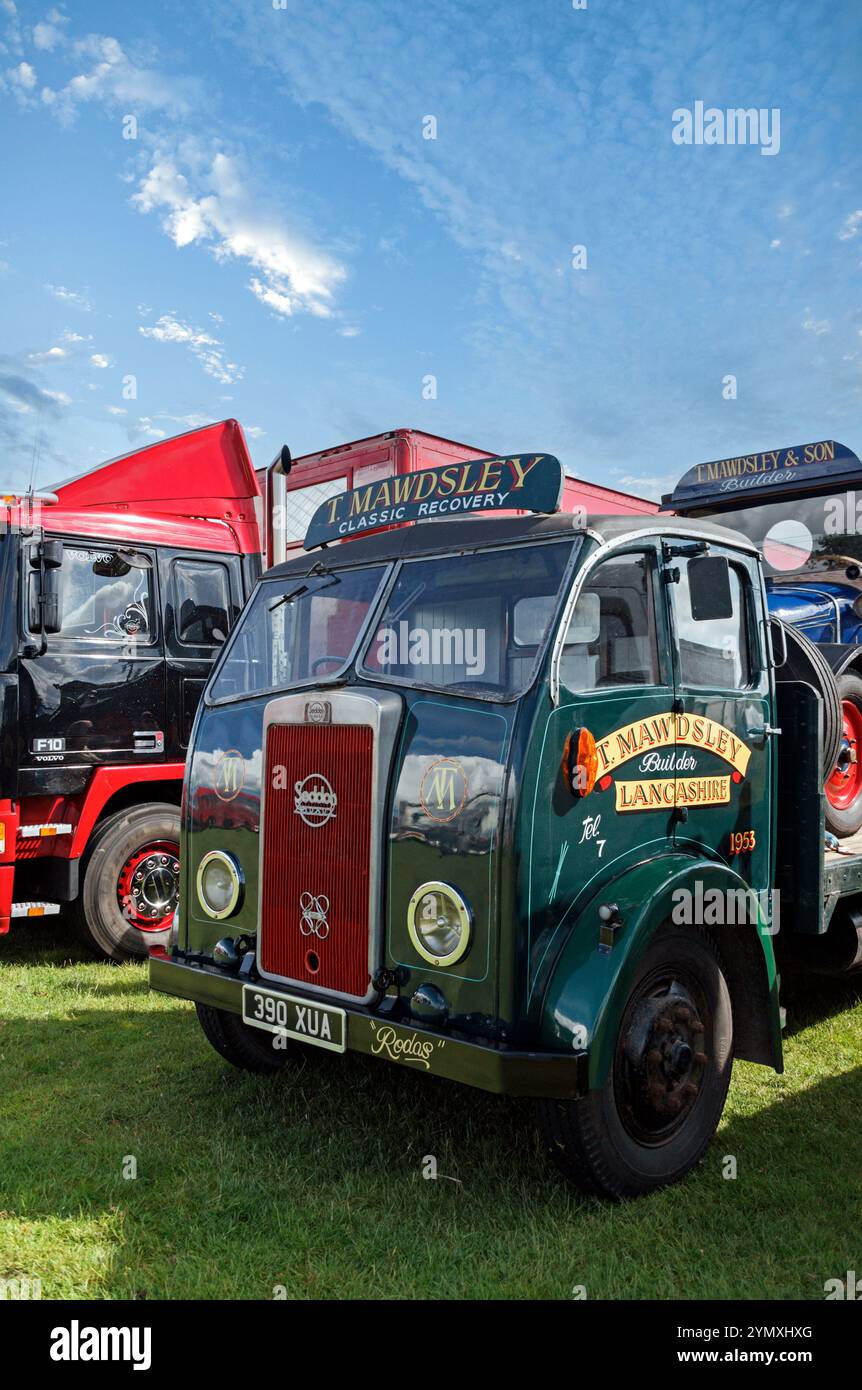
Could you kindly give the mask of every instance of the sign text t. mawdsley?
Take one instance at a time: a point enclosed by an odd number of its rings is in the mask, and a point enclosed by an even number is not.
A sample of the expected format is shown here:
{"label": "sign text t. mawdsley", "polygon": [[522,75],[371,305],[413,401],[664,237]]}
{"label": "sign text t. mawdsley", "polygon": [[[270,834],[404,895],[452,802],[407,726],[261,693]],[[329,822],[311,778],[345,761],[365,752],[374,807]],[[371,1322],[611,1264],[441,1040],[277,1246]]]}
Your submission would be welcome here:
{"label": "sign text t. mawdsley", "polygon": [[498,510],[523,510],[548,514],[559,510],[563,486],[563,469],[558,459],[550,454],[522,454],[450,464],[395,476],[333,496],[316,509],[303,542],[306,550],[328,541],[354,536],[369,530],[410,521],[452,517]]}

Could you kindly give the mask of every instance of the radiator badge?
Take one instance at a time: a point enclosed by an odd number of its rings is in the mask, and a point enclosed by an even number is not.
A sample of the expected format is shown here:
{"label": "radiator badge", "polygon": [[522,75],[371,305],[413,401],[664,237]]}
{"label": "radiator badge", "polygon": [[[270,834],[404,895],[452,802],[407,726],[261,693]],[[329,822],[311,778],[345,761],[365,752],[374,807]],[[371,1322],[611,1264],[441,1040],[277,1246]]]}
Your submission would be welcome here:
{"label": "radiator badge", "polygon": [[435,1039],[421,1036],[415,1032],[411,1033],[402,1032],[391,1025],[381,1025],[373,1018],[370,1025],[376,1036],[370,1052],[374,1055],[384,1055],[391,1060],[417,1064],[427,1070],[431,1070],[431,1060],[435,1052],[445,1046],[445,1039]]}
{"label": "radiator badge", "polygon": [[313,773],[294,784],[294,811],[308,827],[316,828],[325,824],[335,817],[337,806],[337,796],[331,784],[323,774]]}
{"label": "radiator badge", "polygon": [[330,930],[328,919],[328,914],[330,907],[329,898],[325,895],[314,895],[308,892],[303,892],[299,898],[300,914],[300,931],[303,936],[314,935],[323,941],[328,937]]}
{"label": "radiator badge", "polygon": [[451,758],[446,757],[436,759],[423,771],[419,791],[419,799],[425,813],[433,820],[445,823],[454,820],[463,808],[468,798],[469,790],[466,772],[459,762]]}
{"label": "radiator badge", "polygon": [[244,788],[246,775],[245,761],[237,749],[229,749],[221,755],[216,766],[214,780],[214,790],[219,799],[225,802],[233,801]]}

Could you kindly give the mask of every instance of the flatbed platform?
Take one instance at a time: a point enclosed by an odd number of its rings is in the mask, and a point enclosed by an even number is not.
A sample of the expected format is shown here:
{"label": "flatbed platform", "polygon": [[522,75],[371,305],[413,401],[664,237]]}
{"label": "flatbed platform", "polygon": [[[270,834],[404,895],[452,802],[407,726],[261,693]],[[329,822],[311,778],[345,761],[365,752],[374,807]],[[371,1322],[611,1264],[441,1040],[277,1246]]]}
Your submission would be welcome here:
{"label": "flatbed platform", "polygon": [[851,855],[862,857],[862,828],[853,835],[840,841],[841,851],[826,850],[824,858],[826,865],[844,860]]}
{"label": "flatbed platform", "polygon": [[823,884],[825,917],[827,925],[838,898],[856,894],[862,894],[862,829],[854,835],[840,841],[840,850],[824,850]]}

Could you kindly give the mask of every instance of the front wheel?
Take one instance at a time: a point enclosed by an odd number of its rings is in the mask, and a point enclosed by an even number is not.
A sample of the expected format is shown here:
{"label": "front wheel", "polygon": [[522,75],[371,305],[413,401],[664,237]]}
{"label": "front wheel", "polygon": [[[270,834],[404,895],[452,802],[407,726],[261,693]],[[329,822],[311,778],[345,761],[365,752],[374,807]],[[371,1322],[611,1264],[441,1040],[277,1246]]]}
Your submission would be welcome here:
{"label": "front wheel", "polygon": [[826,784],[826,828],[841,838],[849,837],[862,828],[862,678],[853,672],[847,672],[838,677],[837,683],[841,701],[842,733],[837,762]]}
{"label": "front wheel", "polygon": [[733,1043],[731,1000],[715,945],[703,933],[667,926],[658,931],[645,951],[621,1013],[613,1056],[605,1086],[575,1101],[538,1101],[540,1123],[550,1154],[564,1175],[586,1191],[617,1199],[639,1195],[679,1180],[699,1161],[715,1133],[723,1108],[731,1076]]}
{"label": "front wheel", "polygon": [[223,1058],[239,1069],[264,1074],[278,1073],[291,1055],[296,1055],[296,1046],[274,1034],[248,1026],[238,1015],[196,1002],[198,1020],[208,1041]]}
{"label": "front wheel", "polygon": [[83,863],[83,881],[76,906],[79,925],[89,945],[115,962],[145,958],[151,946],[167,945],[171,920],[178,901],[180,816],[178,807],[167,803],[153,803],[116,812],[105,819],[95,830]]}

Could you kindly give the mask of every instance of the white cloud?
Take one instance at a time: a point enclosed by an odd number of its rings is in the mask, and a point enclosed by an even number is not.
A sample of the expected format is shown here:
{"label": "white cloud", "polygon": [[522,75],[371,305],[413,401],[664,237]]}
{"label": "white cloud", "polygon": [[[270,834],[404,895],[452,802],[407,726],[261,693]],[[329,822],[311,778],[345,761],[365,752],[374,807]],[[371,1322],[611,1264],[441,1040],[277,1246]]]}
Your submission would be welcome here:
{"label": "white cloud", "polygon": [[67,393],[60,391],[54,391],[46,390],[44,394],[59,405],[66,406],[71,405],[72,401],[71,397]]}
{"label": "white cloud", "polygon": [[810,309],[805,310],[807,317],[803,320],[802,327],[807,331],[813,332],[815,335],[819,336],[830,333],[830,323],[826,320],[817,320],[812,314]]}
{"label": "white cloud", "polygon": [[148,438],[154,440],[162,439],[166,437],[166,432],[154,426],[149,417],[140,417],[136,425],[132,426],[135,436]]}
{"label": "white cloud", "polygon": [[61,341],[71,344],[83,343],[92,339],[92,335],[81,335],[71,330],[65,329],[61,335]]}
{"label": "white cloud", "polygon": [[96,367],[102,369],[106,368],[110,365],[110,361],[109,357],[101,353],[93,353],[90,357],[90,362]]}
{"label": "white cloud", "polygon": [[226,360],[223,345],[220,340],[207,333],[184,322],[172,314],[162,314],[153,326],[139,326],[140,335],[158,342],[184,345],[198,360],[206,373],[224,385],[230,385],[242,378],[245,370],[235,363]]}
{"label": "white cloud", "polygon": [[7,76],[12,83],[21,87],[27,90],[31,90],[35,87],[37,80],[37,76],[35,70],[28,62],[23,61],[15,68],[7,71]]}
{"label": "white cloud", "polygon": [[770,242],[770,249],[778,249],[781,245],[781,240],[776,238]]}
{"label": "white cloud", "polygon": [[92,305],[86,295],[69,289],[61,285],[47,283],[43,286],[52,296],[61,301],[88,312],[92,310]]}
{"label": "white cloud", "polygon": [[838,235],[840,240],[849,240],[855,238],[859,233],[862,222],[862,209],[853,212],[847,217]]}
{"label": "white cloud", "polygon": [[165,76],[154,69],[138,65],[128,56],[115,38],[93,34],[73,45],[73,51],[76,58],[93,60],[91,68],[76,75],[61,89],[42,88],[43,103],[55,110],[62,123],[71,123],[80,105],[98,100],[111,108],[121,107],[135,111],[148,110],[162,110],[174,116],[188,114],[199,98],[199,84],[193,80]]}
{"label": "white cloud", "polygon": [[247,437],[256,440],[266,435],[267,431],[258,426],[244,426],[244,432]]}
{"label": "white cloud", "polygon": [[159,420],[163,420],[183,426],[186,429],[196,429],[212,423],[212,417],[192,413],[184,415],[178,415],[163,413],[158,413],[153,418]]}
{"label": "white cloud", "polygon": [[36,103],[33,94],[37,81],[37,75],[35,70],[27,61],[22,61],[16,67],[7,69],[4,75],[0,79],[0,88],[9,87],[15,96],[19,104],[24,107],[32,106]]}
{"label": "white cloud", "polygon": [[34,362],[56,361],[64,358],[68,355],[65,349],[58,346],[53,346],[47,350],[42,352],[28,354],[28,360]]}
{"label": "white cloud", "polygon": [[108,413],[114,416],[123,416],[127,414],[127,409],[111,405],[104,407]]}
{"label": "white cloud", "polygon": [[355,326],[348,325],[339,330],[342,337],[351,338],[359,336],[361,330]]}
{"label": "white cloud", "polygon": [[60,13],[57,9],[52,9],[43,21],[38,22],[33,29],[33,41],[36,48],[45,51],[51,51],[66,38],[60,27],[68,22],[68,18]]}
{"label": "white cloud", "polygon": [[219,262],[243,261],[255,272],[248,285],[253,294],[277,314],[287,316],[304,311],[322,317],[331,316],[334,292],[347,275],[343,265],[287,228],[278,213],[258,203],[236,159],[220,151],[207,161],[188,155],[184,173],[174,156],[159,154],[132,200],[142,213],[160,212],[163,228],[179,249],[197,243],[205,244]]}

